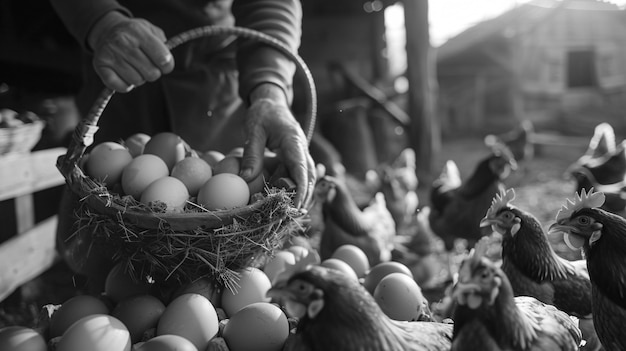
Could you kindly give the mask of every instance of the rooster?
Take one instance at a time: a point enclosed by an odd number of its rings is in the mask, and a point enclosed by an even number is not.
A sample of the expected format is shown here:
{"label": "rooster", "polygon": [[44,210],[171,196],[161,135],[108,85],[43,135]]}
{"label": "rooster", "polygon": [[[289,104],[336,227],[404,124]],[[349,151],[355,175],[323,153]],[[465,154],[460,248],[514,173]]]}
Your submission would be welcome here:
{"label": "rooster", "polygon": [[334,177],[326,175],[317,180],[314,192],[313,207],[309,212],[315,214],[315,220],[313,224],[321,234],[319,241],[319,252],[322,260],[329,258],[340,245],[351,244],[363,249],[368,258],[371,266],[390,259],[395,235],[395,223],[386,206],[384,196],[378,192],[367,208],[361,209],[357,205],[345,183]]}
{"label": "rooster", "polygon": [[476,350],[486,351],[495,350],[507,350],[530,351],[549,350],[576,351],[581,343],[581,334],[575,322],[570,316],[551,305],[545,304],[532,297],[514,297],[513,290],[506,274],[492,261],[484,257],[488,244],[485,238],[477,244],[468,257],[462,263],[459,271],[458,280],[451,293],[456,303],[453,314],[454,330],[451,351]]}
{"label": "rooster", "polygon": [[626,252],[626,219],[620,216],[601,209],[606,197],[602,192],[596,192],[592,189],[588,192],[583,189],[573,200],[568,200],[557,213],[556,222],[550,226],[549,233],[563,233],[565,242],[570,248],[578,250],[582,248],[587,264],[592,286],[592,300],[593,320],[599,339],[606,351],[626,350],[626,334],[623,329],[626,322],[626,262],[623,257]]}
{"label": "rooster", "polygon": [[611,212],[622,215],[626,214],[626,141],[616,145],[614,131],[610,124],[606,123],[601,123],[595,127],[594,134],[590,141],[587,151],[575,162],[567,169],[566,173],[574,178],[576,182],[577,191],[584,189],[588,192],[592,187],[597,191],[603,192],[606,196],[606,200],[602,208]]}
{"label": "rooster", "polygon": [[460,173],[454,161],[449,160],[441,175],[433,182],[430,193],[431,207],[429,217],[429,225],[433,232],[443,240],[446,249],[449,253],[454,247],[455,240],[459,238],[466,239],[470,248],[482,237],[491,234],[491,231],[480,227],[480,222],[489,207],[494,196],[504,188],[502,181],[508,177],[512,170],[517,169],[517,164],[509,149],[502,145],[492,148],[492,153],[478,164],[469,178],[462,182],[460,178]]}
{"label": "rooster", "polygon": [[393,320],[386,316],[373,297],[363,286],[353,279],[348,279],[343,273],[317,265],[313,265],[302,271],[293,274],[286,282],[278,283],[268,291],[268,296],[276,300],[281,301],[289,315],[299,317],[295,335],[287,341],[284,351],[324,351],[328,350],[341,351],[347,350],[380,351],[437,351],[450,350],[453,325],[435,322],[404,322]]}
{"label": "rooster", "polygon": [[515,193],[512,188],[494,197],[492,204],[480,225],[491,228],[502,235],[502,268],[509,279],[515,296],[532,296],[544,303],[553,305],[563,311],[580,319],[581,328],[586,342],[584,350],[593,350],[599,347],[591,318],[591,284],[585,260],[569,261],[558,256],[551,246],[547,236],[539,220],[532,214],[511,204],[515,197]]}

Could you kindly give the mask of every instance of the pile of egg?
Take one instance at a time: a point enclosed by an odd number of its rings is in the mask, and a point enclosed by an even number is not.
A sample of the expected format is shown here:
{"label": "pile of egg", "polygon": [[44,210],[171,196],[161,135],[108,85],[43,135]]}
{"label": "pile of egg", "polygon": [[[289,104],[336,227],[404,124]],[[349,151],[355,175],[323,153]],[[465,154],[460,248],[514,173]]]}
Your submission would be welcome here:
{"label": "pile of egg", "polygon": [[237,291],[226,289],[219,291],[210,280],[202,278],[183,286],[177,287],[166,299],[147,279],[138,282],[120,265],[115,266],[107,276],[103,293],[99,296],[78,295],[55,307],[44,330],[13,326],[0,329],[0,351],[49,351],[48,347],[57,351],[216,351],[281,351],[297,327],[297,318],[287,315],[284,309],[269,299],[265,294],[280,277],[288,276],[300,260],[345,272],[346,279],[356,279],[371,293],[383,311],[392,319],[410,321],[415,320],[424,301],[408,267],[396,262],[384,262],[370,268],[364,252],[352,244],[338,247],[332,257],[321,262],[316,251],[297,245],[277,251],[261,268],[249,267],[238,271]]}
{"label": "pile of egg", "polygon": [[179,136],[170,132],[163,132],[151,136],[140,133],[132,135],[120,143],[109,141],[97,144],[81,160],[81,166],[87,175],[103,184],[112,191],[121,195],[128,195],[146,205],[158,207],[166,212],[183,212],[189,200],[207,210],[218,210],[229,209],[247,205],[256,193],[263,191],[266,180],[277,164],[276,155],[268,151],[264,161],[264,172],[248,183],[239,176],[243,148],[236,148],[225,154],[215,150],[200,152],[190,150]]}

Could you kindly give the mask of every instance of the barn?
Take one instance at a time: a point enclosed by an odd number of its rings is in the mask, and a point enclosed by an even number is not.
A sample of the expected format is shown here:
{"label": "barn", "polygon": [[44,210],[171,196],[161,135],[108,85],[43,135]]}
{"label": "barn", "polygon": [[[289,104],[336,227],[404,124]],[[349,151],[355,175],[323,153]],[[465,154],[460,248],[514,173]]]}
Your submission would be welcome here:
{"label": "barn", "polygon": [[520,5],[497,17],[477,24],[437,48],[437,76],[439,83],[439,113],[443,130],[451,134],[472,130],[476,133],[505,130],[521,119],[529,119],[541,128],[572,134],[585,133],[598,119],[610,122],[618,129],[624,129],[623,109],[626,90],[626,50],[624,46],[626,18],[615,4],[595,0],[539,0]]}

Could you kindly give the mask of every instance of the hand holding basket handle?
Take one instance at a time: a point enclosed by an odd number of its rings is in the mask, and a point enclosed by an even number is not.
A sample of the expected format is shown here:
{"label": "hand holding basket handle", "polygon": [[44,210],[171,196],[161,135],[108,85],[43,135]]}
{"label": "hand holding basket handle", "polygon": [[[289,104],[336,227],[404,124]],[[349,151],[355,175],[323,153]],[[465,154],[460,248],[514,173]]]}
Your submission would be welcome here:
{"label": "hand holding basket handle", "polygon": [[[261,163],[264,147],[277,150],[283,162],[283,172],[296,183],[296,196],[293,203],[298,208],[305,204],[312,194],[315,176],[313,160],[307,150],[314,128],[316,113],[316,93],[312,77],[306,65],[299,56],[277,39],[257,31],[239,27],[206,26],[184,32],[163,43],[164,37],[162,31],[145,21],[138,19],[131,19],[112,13],[107,27],[94,27],[88,44],[94,48],[97,54],[94,63],[96,70],[107,87],[103,90],[86,117],[77,128],[67,153],[59,162],[60,171],[68,178],[87,148],[93,141],[93,136],[97,129],[98,121],[108,102],[115,92],[125,92],[147,81],[153,81],[172,70],[174,63],[169,50],[192,39],[216,35],[233,35],[240,38],[258,41],[273,47],[295,62],[299,73],[303,75],[307,91],[307,114],[301,124],[296,121],[288,107],[286,99],[281,89],[271,84],[261,85],[252,92],[245,126],[248,137],[244,150],[241,175],[245,180],[251,180],[261,172]],[[122,37],[129,42],[117,40],[100,42],[96,39],[104,36],[97,32],[108,31],[104,37],[116,37],[116,30],[122,29],[131,34]],[[131,56],[119,46],[112,44],[118,42],[140,50],[134,52],[144,52],[143,56]],[[139,37],[139,32],[143,33],[142,38],[147,34],[151,40],[134,40],[133,32]],[[124,56],[124,63],[119,63]]]}

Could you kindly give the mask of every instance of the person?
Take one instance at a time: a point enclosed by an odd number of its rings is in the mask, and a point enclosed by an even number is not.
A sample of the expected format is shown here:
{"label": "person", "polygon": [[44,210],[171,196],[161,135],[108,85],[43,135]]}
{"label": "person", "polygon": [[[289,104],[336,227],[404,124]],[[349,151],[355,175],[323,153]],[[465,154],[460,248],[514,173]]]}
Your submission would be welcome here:
{"label": "person", "polygon": [[166,39],[189,29],[206,25],[236,25],[257,30],[275,37],[296,52],[300,43],[302,10],[299,0],[282,1],[278,0],[246,1],[218,0],[160,0],[128,1],[100,0],[87,2],[80,0],[51,0],[53,6],[68,29],[86,50],[85,86],[77,98],[78,109],[84,114],[93,103],[103,84],[121,94],[112,97],[100,120],[95,142],[115,140],[137,132],[152,134],[167,130],[177,133],[195,149],[201,151],[212,149],[223,151],[244,145],[241,176],[250,181],[261,173],[264,147],[277,151],[296,185],[295,205],[300,208],[310,197],[315,174],[313,161],[309,154],[303,130],[288,107],[293,97],[292,86],[295,64],[274,49],[264,45],[248,43],[236,50],[232,37],[224,36],[196,40],[170,52],[164,44]]}
{"label": "person", "polygon": [[[94,143],[118,140],[139,132],[151,135],[165,131],[175,132],[194,149],[201,152],[212,150],[225,152],[242,145],[243,153],[240,175],[249,182],[262,172],[265,148],[276,152],[296,186],[294,206],[304,208],[311,197],[316,176],[314,162],[309,152],[304,130],[290,108],[293,101],[293,83],[296,66],[290,59],[271,46],[252,40],[239,40],[228,34],[194,39],[171,50],[166,45],[166,39],[190,29],[211,25],[247,27],[269,35],[279,40],[296,53],[300,44],[302,13],[300,0],[50,0],[53,7],[69,31],[84,48],[82,73],[84,84],[76,99],[78,108],[83,116],[87,113],[105,86],[116,92],[108,103],[100,118]],[[71,234],[61,233],[57,241],[64,257],[73,256],[79,245],[69,246],[65,239]],[[68,221],[59,218],[59,232],[68,231]],[[61,208],[71,206],[62,203]]]}

